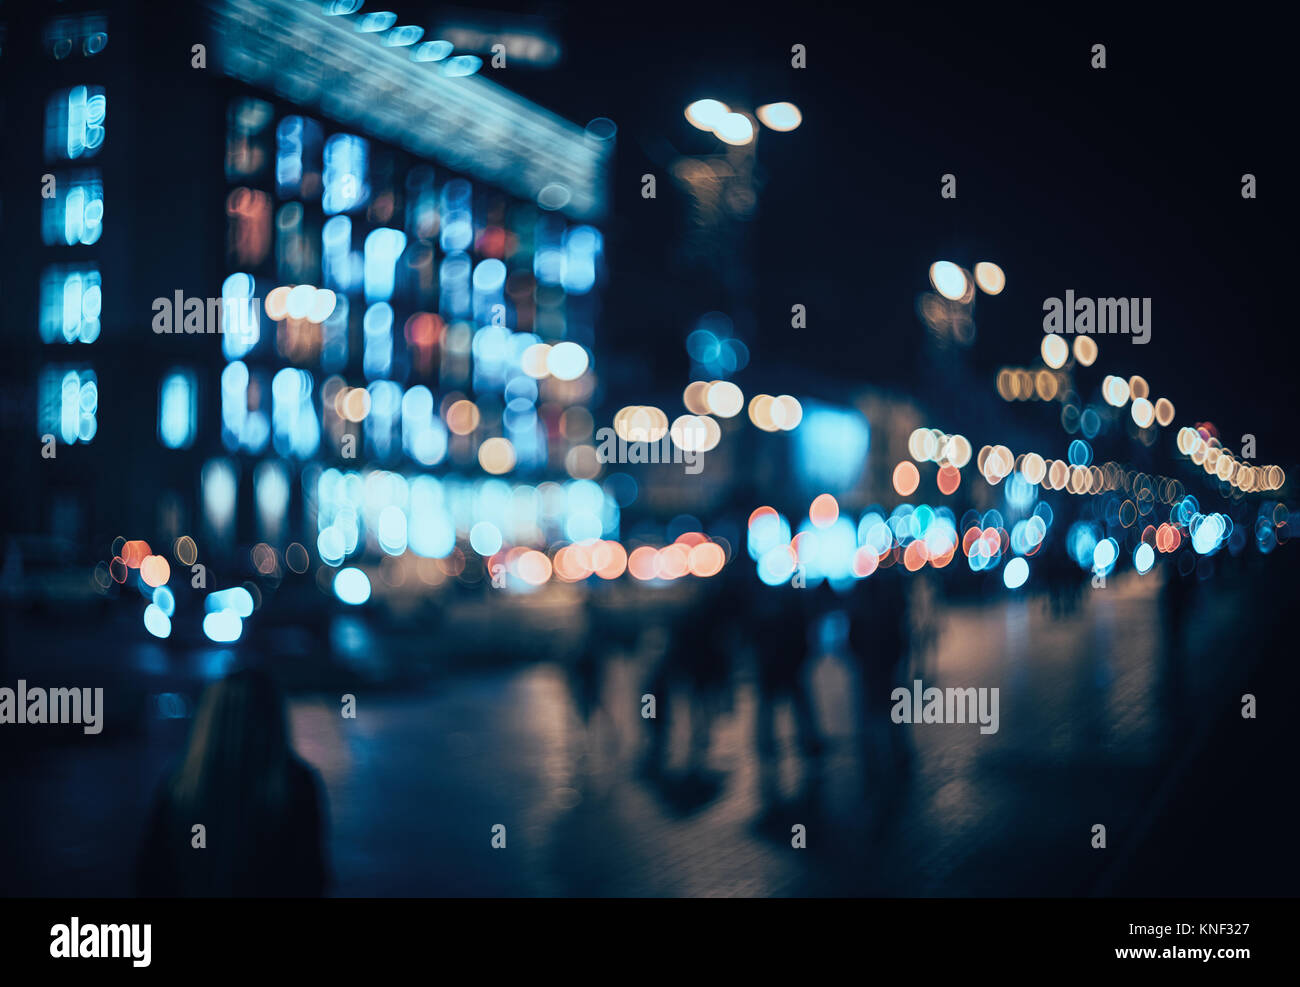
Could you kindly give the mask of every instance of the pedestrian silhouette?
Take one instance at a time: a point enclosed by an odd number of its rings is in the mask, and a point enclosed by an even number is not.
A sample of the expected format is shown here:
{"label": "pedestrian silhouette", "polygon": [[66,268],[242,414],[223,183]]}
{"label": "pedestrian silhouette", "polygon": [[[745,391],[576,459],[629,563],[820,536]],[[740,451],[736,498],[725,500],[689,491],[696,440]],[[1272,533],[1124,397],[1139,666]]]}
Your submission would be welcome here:
{"label": "pedestrian silhouette", "polygon": [[781,802],[778,780],[780,759],[776,739],[776,720],[779,703],[788,702],[793,716],[798,747],[808,764],[805,788],[815,780],[818,759],[824,750],[807,680],[807,668],[810,656],[809,639],[811,620],[809,591],[783,585],[759,589],[754,605],[753,646],[757,669],[758,703],[755,733],[763,801],[770,808]]}
{"label": "pedestrian silhouette", "polygon": [[912,754],[908,733],[910,727],[892,723],[890,718],[891,694],[899,686],[910,687],[908,667],[911,650],[912,620],[908,587],[896,564],[859,581],[854,587],[850,602],[849,644],[858,666],[860,686],[860,716],[858,730],[863,779],[867,779],[873,771],[883,770],[885,778],[895,769],[906,765]]}
{"label": "pedestrian silhouette", "polygon": [[322,895],[326,884],[326,867],[323,853],[324,803],[316,773],[296,756],[289,745],[283,697],[270,678],[260,671],[241,670],[209,686],[197,711],[187,748],[176,769],[166,777],[158,790],[139,858],[138,882],[141,895],[177,897],[309,897]]}
{"label": "pedestrian silhouette", "polygon": [[1168,742],[1172,745],[1182,742],[1186,713],[1186,672],[1189,662],[1187,631],[1190,613],[1195,602],[1196,584],[1194,576],[1180,572],[1177,556],[1164,565],[1164,580],[1159,597],[1159,607],[1162,627],[1159,668],[1160,692],[1165,714]]}
{"label": "pedestrian silhouette", "polygon": [[685,712],[690,726],[686,768],[687,775],[695,775],[705,771],[714,721],[728,707],[731,672],[731,615],[723,580],[700,587],[697,598],[672,619],[667,648],[652,677],[648,690],[660,697],[658,720],[654,727],[647,766],[652,771],[665,771],[670,756],[669,745],[676,709]]}

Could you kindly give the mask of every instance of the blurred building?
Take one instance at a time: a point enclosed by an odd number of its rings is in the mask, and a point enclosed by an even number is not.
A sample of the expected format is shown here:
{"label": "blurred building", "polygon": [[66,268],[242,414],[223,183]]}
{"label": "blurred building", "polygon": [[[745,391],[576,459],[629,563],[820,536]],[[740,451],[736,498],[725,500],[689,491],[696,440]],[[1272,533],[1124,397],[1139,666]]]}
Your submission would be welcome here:
{"label": "blurred building", "polygon": [[6,337],[4,430],[23,454],[25,483],[7,492],[9,515],[30,533],[57,536],[74,559],[106,557],[115,537],[145,538],[169,558],[177,538],[192,536],[202,557],[273,575],[319,558],[337,567],[346,559],[469,557],[618,533],[618,505],[598,483],[587,406],[593,397],[607,167],[615,129],[607,120],[577,127],[488,80],[489,65],[387,12],[354,12],[352,2],[216,0],[206,7],[163,12],[146,2],[20,10],[5,21],[1,58],[7,91],[29,94],[8,107],[9,155],[0,202],[11,237],[32,244],[9,266],[12,326]]}

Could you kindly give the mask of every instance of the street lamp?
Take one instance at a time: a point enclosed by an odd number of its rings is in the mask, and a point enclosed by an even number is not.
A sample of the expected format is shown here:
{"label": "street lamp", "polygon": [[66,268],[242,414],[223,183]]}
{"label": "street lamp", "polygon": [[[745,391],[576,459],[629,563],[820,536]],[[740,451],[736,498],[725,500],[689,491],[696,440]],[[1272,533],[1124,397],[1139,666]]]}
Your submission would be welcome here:
{"label": "street lamp", "polygon": [[802,121],[802,114],[795,104],[788,102],[778,102],[760,106],[756,112],[759,120],[770,129],[780,132],[788,132],[797,129]]}
{"label": "street lamp", "polygon": [[735,112],[729,112],[722,116],[712,131],[718,139],[727,144],[734,146],[746,146],[754,140],[755,129],[750,117],[744,114]]}
{"label": "street lamp", "polygon": [[[755,139],[754,118],[747,113],[734,111],[723,102],[713,99],[701,99],[686,106],[685,115],[688,121],[698,129],[713,132],[722,142],[735,146],[745,146]],[[787,132],[796,129],[802,122],[801,111],[791,102],[778,102],[760,106],[756,112],[758,121],[774,131]]]}
{"label": "street lamp", "polygon": [[693,102],[685,108],[685,116],[692,125],[701,130],[712,131],[725,115],[731,112],[726,104],[714,99],[704,99]]}
{"label": "street lamp", "polygon": [[776,132],[790,132],[802,124],[802,114],[794,104],[787,102],[764,104],[752,112],[735,109],[716,99],[706,98],[689,103],[683,114],[693,127],[713,134],[724,146],[719,153],[679,158],[671,169],[676,180],[689,192],[692,211],[692,222],[686,247],[689,258],[715,266],[726,285],[732,311],[743,310],[753,292],[746,263],[741,258],[746,246],[738,225],[754,217],[760,184],[756,159],[760,124]]}

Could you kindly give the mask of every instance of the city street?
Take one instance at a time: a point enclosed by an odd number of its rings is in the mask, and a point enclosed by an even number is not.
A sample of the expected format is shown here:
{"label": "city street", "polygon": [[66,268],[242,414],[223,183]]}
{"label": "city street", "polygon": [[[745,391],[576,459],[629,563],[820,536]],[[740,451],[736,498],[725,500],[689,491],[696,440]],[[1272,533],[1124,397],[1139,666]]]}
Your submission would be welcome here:
{"label": "city street", "polygon": [[[854,722],[856,684],[847,662],[826,654],[811,664],[814,704],[827,744],[819,766],[801,756],[785,712],[779,722],[779,796],[764,798],[754,743],[756,687],[742,675],[730,710],[715,716],[703,770],[685,772],[689,717],[675,717],[664,769],[649,770],[643,756],[649,733],[690,700],[676,693],[657,697],[661,719],[643,720],[640,703],[654,658],[652,643],[606,654],[598,702],[585,725],[574,696],[585,692],[563,665],[547,661],[439,677],[413,688],[355,687],[357,719],[344,719],[334,696],[299,694],[289,705],[295,748],[320,774],[328,791],[333,895],[1082,895],[1125,886],[1125,876],[1172,796],[1182,799],[1186,768],[1206,756],[1200,740],[1224,715],[1236,714],[1253,655],[1228,646],[1240,607],[1254,607],[1262,635],[1271,610],[1263,596],[1202,595],[1187,632],[1191,647],[1176,691],[1158,673],[1161,636],[1156,580],[1130,576],[1086,595],[1078,613],[1052,621],[1040,597],[1020,597],[990,605],[945,607],[937,646],[916,674],[929,686],[955,682],[1001,689],[1000,730],[985,736],[976,724],[887,725],[915,739],[910,767],[862,771]],[[184,740],[185,719],[152,719],[144,733],[65,748],[41,747],[6,756],[7,791],[24,795],[5,809],[2,873],[8,894],[109,895],[130,893],[136,843],[153,788]],[[1217,782],[1183,808],[1185,818],[1221,799]],[[1092,826],[1106,825],[1107,849],[1092,849]],[[790,845],[795,825],[806,827],[806,850]],[[506,826],[506,848],[492,848],[495,825]]]}

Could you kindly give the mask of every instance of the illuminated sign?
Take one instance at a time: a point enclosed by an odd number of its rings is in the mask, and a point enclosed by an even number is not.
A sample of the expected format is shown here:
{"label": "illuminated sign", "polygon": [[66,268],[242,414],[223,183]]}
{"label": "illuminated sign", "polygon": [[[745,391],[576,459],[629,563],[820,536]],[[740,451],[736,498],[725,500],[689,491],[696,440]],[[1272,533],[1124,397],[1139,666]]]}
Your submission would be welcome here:
{"label": "illuminated sign", "polygon": [[[213,19],[218,60],[226,74],[271,91],[299,105],[315,107],[335,120],[534,201],[547,189],[544,203],[559,202],[564,213],[579,219],[597,218],[605,208],[605,178],[611,144],[480,77],[445,76],[435,63],[414,61],[409,47],[385,45],[383,33],[357,32],[350,18],[324,15],[315,5],[291,0],[216,0]],[[556,185],[569,195],[556,195]]]}

